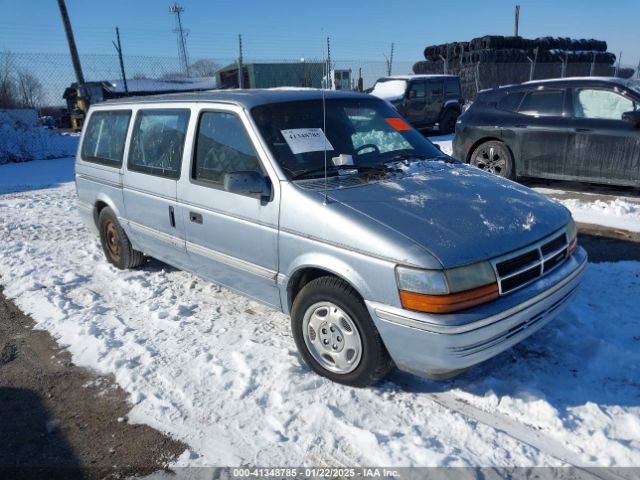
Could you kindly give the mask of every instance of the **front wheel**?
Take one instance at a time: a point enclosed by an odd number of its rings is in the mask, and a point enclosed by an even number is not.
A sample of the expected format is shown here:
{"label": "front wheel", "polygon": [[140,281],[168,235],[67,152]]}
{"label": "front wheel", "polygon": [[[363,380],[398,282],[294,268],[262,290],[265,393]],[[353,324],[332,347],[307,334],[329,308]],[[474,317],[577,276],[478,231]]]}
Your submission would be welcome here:
{"label": "front wheel", "polygon": [[499,141],[488,141],[479,145],[473,152],[470,159],[470,164],[490,173],[513,180],[516,178],[514,163],[508,147],[503,143]]}
{"label": "front wheel", "polygon": [[366,387],[379,381],[389,372],[393,364],[364,304],[353,288],[339,278],[327,276],[312,280],[301,290],[294,301],[291,313],[292,332],[298,349],[306,363],[317,373],[333,381],[355,387]]}

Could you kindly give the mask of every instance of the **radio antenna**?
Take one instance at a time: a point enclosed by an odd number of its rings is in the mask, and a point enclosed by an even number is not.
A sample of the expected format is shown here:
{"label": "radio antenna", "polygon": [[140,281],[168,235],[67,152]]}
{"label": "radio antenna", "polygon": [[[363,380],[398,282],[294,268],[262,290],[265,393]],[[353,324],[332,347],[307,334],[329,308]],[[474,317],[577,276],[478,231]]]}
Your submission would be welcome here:
{"label": "radio antenna", "polygon": [[326,119],[326,112],[325,91],[328,78],[330,74],[327,70],[327,64],[324,47],[324,33],[322,29],[322,37],[321,41],[323,60],[323,72],[324,74],[321,85],[322,97],[323,123],[324,151],[324,205],[328,205],[328,196],[327,189],[328,191],[327,168],[327,142]]}

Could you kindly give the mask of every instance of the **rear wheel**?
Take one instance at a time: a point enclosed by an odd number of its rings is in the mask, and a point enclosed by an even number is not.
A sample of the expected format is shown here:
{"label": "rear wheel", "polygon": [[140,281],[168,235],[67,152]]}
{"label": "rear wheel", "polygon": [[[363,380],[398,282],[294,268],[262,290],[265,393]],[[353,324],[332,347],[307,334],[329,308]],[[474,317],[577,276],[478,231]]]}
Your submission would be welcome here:
{"label": "rear wheel", "polygon": [[105,207],[100,211],[98,222],[101,242],[103,250],[108,261],[119,269],[135,268],[143,263],[144,259],[143,253],[138,251],[133,248],[126,234],[120,225],[115,214],[109,207]]}
{"label": "rear wheel", "polygon": [[512,180],[516,178],[513,159],[508,148],[504,143],[497,141],[488,141],[479,145],[473,152],[470,159],[470,164],[488,172]]}
{"label": "rear wheel", "polygon": [[393,364],[376,328],[372,321],[365,305],[353,288],[339,278],[327,276],[311,280],[295,298],[291,313],[292,332],[298,349],[306,363],[317,373],[336,382],[355,387],[366,387],[381,380],[390,370]]}

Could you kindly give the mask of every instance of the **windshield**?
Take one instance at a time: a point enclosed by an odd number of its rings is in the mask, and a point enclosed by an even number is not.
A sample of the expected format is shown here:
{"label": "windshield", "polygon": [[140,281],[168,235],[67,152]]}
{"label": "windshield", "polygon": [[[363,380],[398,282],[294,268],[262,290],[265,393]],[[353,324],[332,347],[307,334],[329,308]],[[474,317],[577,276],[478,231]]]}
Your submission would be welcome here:
{"label": "windshield", "polygon": [[388,80],[381,79],[377,81],[372,90],[371,94],[384,99],[393,99],[405,96],[404,95],[407,87],[407,81],[405,80],[394,79]]}
{"label": "windshield", "polygon": [[253,108],[252,115],[262,136],[269,146],[274,157],[289,179],[311,178],[324,175],[324,149],[326,144],[328,175],[339,175],[350,169],[352,174],[372,168],[385,168],[385,162],[414,158],[427,159],[444,156],[437,148],[399,117],[397,112],[385,102],[377,99],[364,97],[360,99],[326,99],[326,132],[324,128],[322,100],[301,101],[263,105]]}

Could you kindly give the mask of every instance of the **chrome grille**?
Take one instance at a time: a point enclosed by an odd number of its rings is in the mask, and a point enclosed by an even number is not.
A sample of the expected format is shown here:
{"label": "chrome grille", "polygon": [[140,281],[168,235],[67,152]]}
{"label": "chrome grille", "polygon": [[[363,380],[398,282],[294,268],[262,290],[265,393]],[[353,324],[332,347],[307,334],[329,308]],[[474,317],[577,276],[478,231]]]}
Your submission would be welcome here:
{"label": "chrome grille", "polygon": [[516,290],[534,281],[558,266],[567,258],[567,251],[568,243],[565,231],[546,238],[535,244],[520,250],[493,260],[492,263],[497,276],[500,294],[505,294]]}

